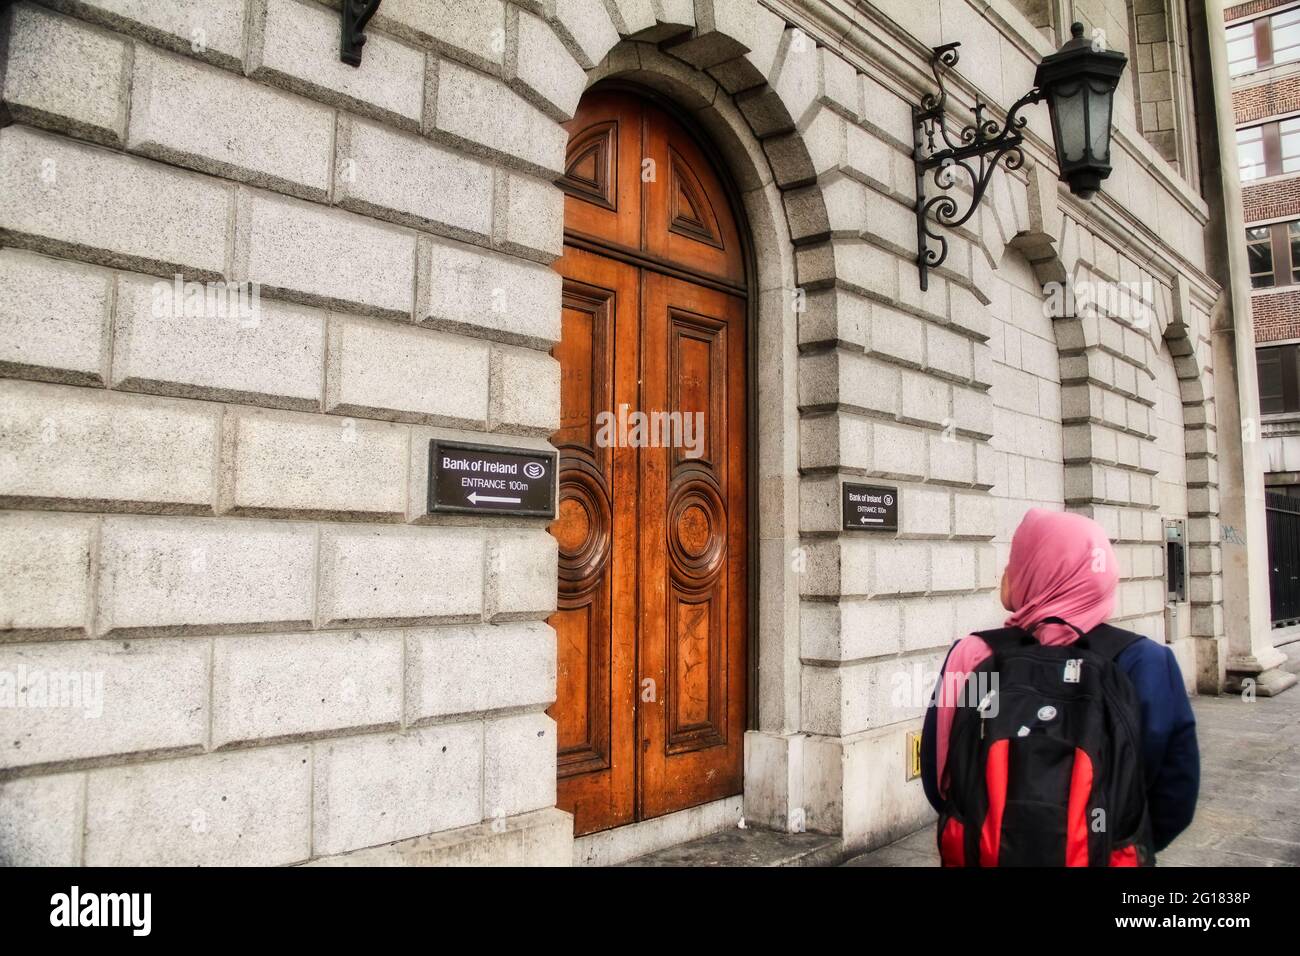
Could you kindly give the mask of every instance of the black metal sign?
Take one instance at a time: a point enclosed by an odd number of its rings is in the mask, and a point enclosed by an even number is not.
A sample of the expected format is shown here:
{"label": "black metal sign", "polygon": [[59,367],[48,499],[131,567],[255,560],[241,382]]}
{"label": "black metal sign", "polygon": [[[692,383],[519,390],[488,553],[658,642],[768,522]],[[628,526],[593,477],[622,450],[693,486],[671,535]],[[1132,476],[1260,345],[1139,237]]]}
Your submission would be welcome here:
{"label": "black metal sign", "polygon": [[555,452],[464,443],[433,439],[430,443],[429,488],[428,511],[445,513],[501,514],[555,517],[555,477],[557,457]]}
{"label": "black metal sign", "polygon": [[845,482],[842,486],[842,512],[843,530],[897,531],[899,506],[897,488],[874,486]]}

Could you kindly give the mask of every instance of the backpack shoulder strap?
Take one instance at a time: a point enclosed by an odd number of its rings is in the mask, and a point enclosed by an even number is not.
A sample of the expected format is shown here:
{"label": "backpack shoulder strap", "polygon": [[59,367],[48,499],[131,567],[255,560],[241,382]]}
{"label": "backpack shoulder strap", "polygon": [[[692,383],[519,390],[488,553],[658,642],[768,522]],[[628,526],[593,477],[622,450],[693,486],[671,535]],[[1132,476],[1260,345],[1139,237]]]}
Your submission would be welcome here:
{"label": "backpack shoulder strap", "polygon": [[1032,635],[1022,629],[1014,627],[999,628],[973,632],[973,636],[978,637],[988,645],[996,659],[1011,650],[1034,642]]}
{"label": "backpack shoulder strap", "polygon": [[1144,639],[1143,635],[1106,624],[1102,624],[1085,634],[1086,646],[1092,651],[1109,660],[1114,661],[1129,647],[1137,641]]}

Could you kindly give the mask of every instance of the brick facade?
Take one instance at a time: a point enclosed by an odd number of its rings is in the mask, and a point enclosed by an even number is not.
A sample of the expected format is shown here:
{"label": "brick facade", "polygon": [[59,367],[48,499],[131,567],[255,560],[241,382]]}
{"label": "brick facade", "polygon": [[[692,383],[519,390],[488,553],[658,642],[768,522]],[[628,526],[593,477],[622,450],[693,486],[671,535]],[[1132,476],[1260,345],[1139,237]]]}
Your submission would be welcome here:
{"label": "brick facade", "polygon": [[1278,7],[1282,7],[1294,2],[1294,0],[1250,0],[1248,2],[1231,5],[1225,8],[1225,20],[1228,22],[1262,13]]}
{"label": "brick facade", "polygon": [[1259,183],[1251,182],[1244,183],[1242,187],[1244,215],[1244,221],[1248,224],[1267,221],[1285,217],[1300,217],[1300,176],[1291,176]]}
{"label": "brick facade", "polygon": [[1233,101],[1236,124],[1242,125],[1281,115],[1285,115],[1300,110],[1300,75],[1287,76],[1270,83],[1247,86],[1236,85],[1248,80],[1251,75],[1247,74],[1234,83]]}
{"label": "brick facade", "polygon": [[1256,294],[1252,296],[1252,311],[1256,342],[1261,345],[1269,343],[1300,338],[1300,289],[1288,289],[1282,291]]}
{"label": "brick facade", "polygon": [[[1287,75],[1270,82],[1260,83],[1249,73],[1233,78],[1233,105],[1236,124],[1240,127],[1287,116],[1300,109],[1300,74]],[[1256,343],[1261,344],[1294,338],[1300,334],[1300,290],[1283,281],[1289,274],[1286,264],[1274,261],[1275,272],[1282,287],[1276,291],[1257,290],[1251,297],[1253,322]],[[1242,184],[1243,218],[1247,225],[1281,220],[1300,219],[1300,175],[1271,176],[1262,182],[1248,181]],[[1268,10],[1282,4],[1265,0],[1228,7],[1224,14],[1228,21]],[[1300,267],[1300,262],[1293,262],[1291,268]]]}

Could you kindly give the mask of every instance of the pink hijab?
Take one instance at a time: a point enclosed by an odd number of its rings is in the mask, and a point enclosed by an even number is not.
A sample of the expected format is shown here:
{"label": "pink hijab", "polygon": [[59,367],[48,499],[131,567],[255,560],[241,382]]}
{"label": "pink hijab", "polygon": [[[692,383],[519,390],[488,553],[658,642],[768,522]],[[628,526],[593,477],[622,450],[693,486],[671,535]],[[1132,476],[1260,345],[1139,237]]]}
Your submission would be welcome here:
{"label": "pink hijab", "polygon": [[[1010,602],[1014,610],[1004,623],[1030,632],[1041,643],[1048,645],[1070,644],[1080,636],[1072,627],[1043,621],[1048,618],[1060,618],[1085,633],[1105,621],[1112,612],[1118,573],[1116,558],[1104,530],[1094,521],[1081,515],[1033,508],[1027,512],[1014,534],[1007,569],[1010,580]],[[970,634],[959,641],[949,655],[938,691],[936,752],[938,777],[941,787],[955,705],[967,675],[992,653],[982,640]]]}

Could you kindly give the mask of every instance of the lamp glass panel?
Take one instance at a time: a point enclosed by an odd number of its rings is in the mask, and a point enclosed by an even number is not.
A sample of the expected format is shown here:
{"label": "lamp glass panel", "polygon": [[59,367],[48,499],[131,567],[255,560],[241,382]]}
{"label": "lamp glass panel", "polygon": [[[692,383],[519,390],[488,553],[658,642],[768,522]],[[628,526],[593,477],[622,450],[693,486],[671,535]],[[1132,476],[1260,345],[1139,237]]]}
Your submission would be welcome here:
{"label": "lamp glass panel", "polygon": [[1075,163],[1083,160],[1087,146],[1086,115],[1087,102],[1082,82],[1059,83],[1052,91],[1051,95],[1057,120],[1058,152],[1063,163]]}
{"label": "lamp glass panel", "polygon": [[1093,160],[1100,162],[1108,162],[1111,131],[1111,111],[1114,91],[1114,87],[1106,83],[1101,86],[1102,92],[1098,92],[1098,85],[1088,84],[1088,114],[1090,142],[1089,147]]}

